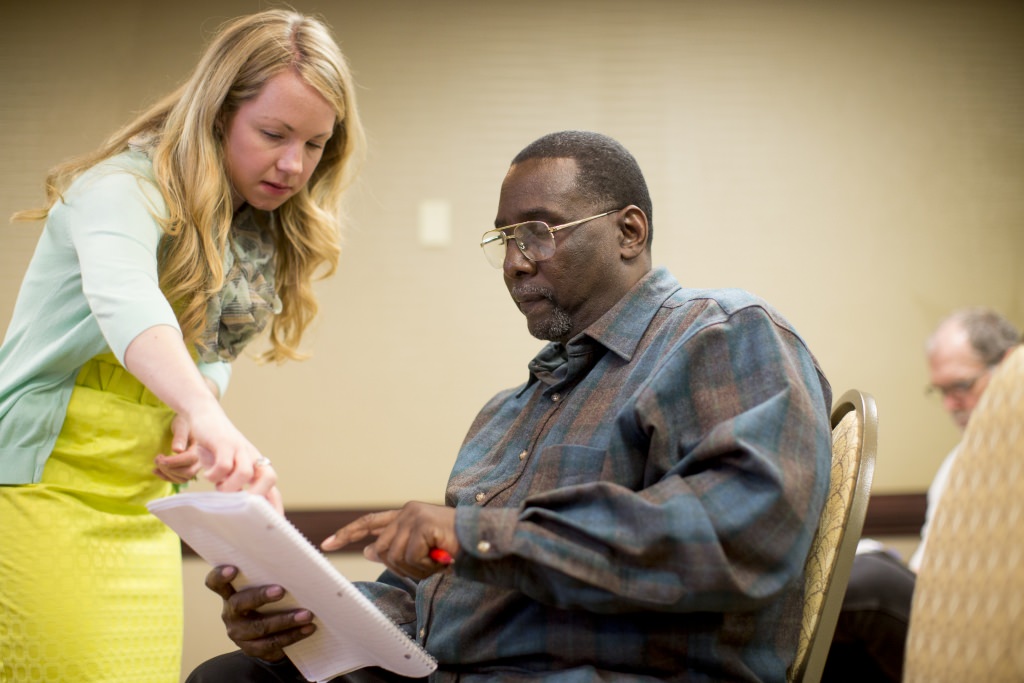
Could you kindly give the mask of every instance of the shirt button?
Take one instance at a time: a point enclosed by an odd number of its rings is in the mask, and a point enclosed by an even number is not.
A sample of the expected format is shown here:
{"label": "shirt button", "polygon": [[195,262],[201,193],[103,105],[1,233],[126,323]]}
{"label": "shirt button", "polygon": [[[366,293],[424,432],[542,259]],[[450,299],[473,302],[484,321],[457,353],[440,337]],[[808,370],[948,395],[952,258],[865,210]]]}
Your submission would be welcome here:
{"label": "shirt button", "polygon": [[519,455],[519,458],[521,461],[525,459],[528,454],[528,451],[524,449]]}
{"label": "shirt button", "polygon": [[422,640],[425,636],[425,628],[421,628],[419,631],[419,638]]}
{"label": "shirt button", "polygon": [[561,396],[559,393],[555,393],[551,395],[551,399],[553,402],[557,402],[560,400]]}
{"label": "shirt button", "polygon": [[475,494],[475,500],[478,502],[482,502],[485,497],[485,493],[483,492],[479,492]]}
{"label": "shirt button", "polygon": [[490,551],[491,547],[490,541],[482,540],[477,545],[477,550],[481,553],[486,553]]}

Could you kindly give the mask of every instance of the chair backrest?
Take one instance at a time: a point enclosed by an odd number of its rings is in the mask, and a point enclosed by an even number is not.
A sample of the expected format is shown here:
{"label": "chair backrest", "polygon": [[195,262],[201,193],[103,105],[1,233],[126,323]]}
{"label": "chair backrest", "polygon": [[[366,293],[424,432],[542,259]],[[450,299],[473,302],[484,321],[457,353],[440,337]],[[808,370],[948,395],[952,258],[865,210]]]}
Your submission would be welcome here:
{"label": "chair backrest", "polygon": [[854,389],[843,394],[833,408],[831,417],[833,449],[829,491],[805,566],[805,599],[800,638],[797,654],[788,676],[789,682],[816,683],[820,680],[840,611],[856,549],[863,527],[871,485],[877,448],[877,410],[873,396]]}
{"label": "chair backrest", "polygon": [[904,681],[935,683],[974,681],[993,683],[1024,681],[1024,348],[1019,348],[1000,363],[972,414],[947,479],[947,484],[933,514],[913,596],[905,656]]}

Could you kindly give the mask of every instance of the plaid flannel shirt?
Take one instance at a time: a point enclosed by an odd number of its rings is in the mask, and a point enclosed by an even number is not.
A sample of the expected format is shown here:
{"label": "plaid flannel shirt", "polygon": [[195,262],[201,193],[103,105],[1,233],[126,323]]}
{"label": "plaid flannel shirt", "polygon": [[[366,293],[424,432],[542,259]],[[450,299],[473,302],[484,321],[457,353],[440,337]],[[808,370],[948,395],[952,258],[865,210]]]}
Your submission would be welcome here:
{"label": "plaid flannel shirt", "polygon": [[653,270],[597,322],[565,345],[551,342],[532,360],[527,383],[497,395],[480,412],[463,443],[449,481],[446,503],[457,508],[456,529],[463,552],[451,571],[431,576],[414,590],[393,577],[365,587],[383,608],[440,660],[435,681],[548,679],[569,682],[652,680],[699,681],[783,681],[796,649],[803,597],[802,570],[827,490],[831,459],[830,386],[802,340],[776,311],[744,290],[684,290],[665,269]]}

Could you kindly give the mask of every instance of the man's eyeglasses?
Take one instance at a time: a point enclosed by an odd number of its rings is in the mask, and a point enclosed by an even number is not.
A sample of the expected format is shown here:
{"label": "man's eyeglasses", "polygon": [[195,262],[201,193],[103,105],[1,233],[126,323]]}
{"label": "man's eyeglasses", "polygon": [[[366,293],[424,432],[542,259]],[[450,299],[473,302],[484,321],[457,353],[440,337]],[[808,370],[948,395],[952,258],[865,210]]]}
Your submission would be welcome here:
{"label": "man's eyeglasses", "polygon": [[496,268],[502,268],[506,253],[506,244],[512,239],[524,256],[531,261],[538,262],[549,259],[554,255],[556,246],[554,233],[560,230],[582,224],[617,212],[619,208],[592,216],[552,227],[541,221],[529,221],[486,231],[482,237],[480,245],[489,263]]}
{"label": "man's eyeglasses", "polygon": [[986,369],[972,378],[949,383],[942,385],[929,385],[926,389],[926,393],[931,394],[940,394],[943,398],[965,399],[969,393],[981,378],[988,374],[990,367]]}

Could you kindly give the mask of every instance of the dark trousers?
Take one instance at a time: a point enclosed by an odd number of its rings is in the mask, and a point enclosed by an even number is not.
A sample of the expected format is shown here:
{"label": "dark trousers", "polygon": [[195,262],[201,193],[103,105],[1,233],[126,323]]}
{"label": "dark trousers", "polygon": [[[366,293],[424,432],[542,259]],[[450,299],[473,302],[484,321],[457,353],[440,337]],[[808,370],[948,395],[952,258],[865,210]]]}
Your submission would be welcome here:
{"label": "dark trousers", "polygon": [[[270,664],[246,656],[240,650],[207,660],[194,670],[187,679],[187,683],[308,683],[296,667],[287,659],[280,663]],[[331,680],[336,683],[407,683],[411,681],[423,681],[427,679],[414,679],[400,676],[379,668],[364,668]]]}
{"label": "dark trousers", "polygon": [[898,683],[902,678],[903,665],[915,574],[898,559],[887,552],[870,552],[856,555],[834,636],[822,678],[822,683],[839,683],[871,681]]}

